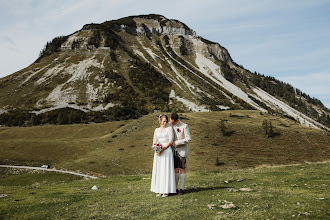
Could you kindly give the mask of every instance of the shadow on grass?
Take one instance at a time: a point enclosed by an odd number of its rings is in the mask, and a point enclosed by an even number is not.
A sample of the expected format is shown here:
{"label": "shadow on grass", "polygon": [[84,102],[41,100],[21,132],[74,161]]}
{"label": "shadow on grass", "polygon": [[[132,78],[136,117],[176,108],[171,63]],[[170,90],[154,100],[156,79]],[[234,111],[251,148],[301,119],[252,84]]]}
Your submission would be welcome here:
{"label": "shadow on grass", "polygon": [[223,136],[229,137],[233,135],[234,133],[235,135],[235,131],[227,131],[223,133]]}
{"label": "shadow on grass", "polygon": [[271,137],[272,138],[276,137],[281,136],[281,133],[277,132],[273,132],[275,133],[267,134],[267,137]]}
{"label": "shadow on grass", "polygon": [[231,188],[233,187],[217,186],[214,186],[210,187],[202,187],[192,188],[188,188],[184,190],[185,194],[200,192],[204,191],[208,191],[222,189],[226,189]]}

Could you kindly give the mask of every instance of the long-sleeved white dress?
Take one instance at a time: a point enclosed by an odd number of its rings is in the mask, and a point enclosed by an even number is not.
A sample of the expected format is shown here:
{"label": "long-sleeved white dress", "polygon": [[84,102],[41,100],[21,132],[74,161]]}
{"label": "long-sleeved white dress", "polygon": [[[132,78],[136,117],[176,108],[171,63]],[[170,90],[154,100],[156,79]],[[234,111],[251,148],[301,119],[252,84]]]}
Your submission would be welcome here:
{"label": "long-sleeved white dress", "polygon": [[[161,155],[154,154],[151,185],[151,191],[156,193],[167,194],[172,193],[176,193],[175,175],[174,166],[173,152],[171,147],[169,147],[164,151],[163,151]],[[173,143],[173,130],[171,126],[167,126],[162,132],[160,128],[156,128],[154,133],[153,142],[154,143],[160,142],[164,147],[168,142]]]}

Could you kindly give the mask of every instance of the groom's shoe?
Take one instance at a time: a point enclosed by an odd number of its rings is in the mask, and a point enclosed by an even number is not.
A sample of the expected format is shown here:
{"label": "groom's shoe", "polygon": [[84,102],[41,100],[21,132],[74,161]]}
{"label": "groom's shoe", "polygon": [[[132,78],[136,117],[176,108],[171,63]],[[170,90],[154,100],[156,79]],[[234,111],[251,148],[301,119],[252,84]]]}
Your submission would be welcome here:
{"label": "groom's shoe", "polygon": [[178,194],[179,195],[184,195],[184,190],[182,189],[181,188]]}
{"label": "groom's shoe", "polygon": [[176,190],[176,194],[178,195],[179,194],[179,190],[177,188]]}

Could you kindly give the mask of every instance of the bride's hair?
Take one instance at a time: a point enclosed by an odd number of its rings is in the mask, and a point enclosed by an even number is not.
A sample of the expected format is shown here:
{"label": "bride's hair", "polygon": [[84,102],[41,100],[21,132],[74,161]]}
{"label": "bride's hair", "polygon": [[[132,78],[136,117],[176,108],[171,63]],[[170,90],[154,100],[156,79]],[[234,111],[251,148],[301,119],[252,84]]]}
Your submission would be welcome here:
{"label": "bride's hair", "polygon": [[165,114],[160,114],[159,117],[159,122],[161,123],[163,117],[165,117],[167,122],[168,122],[168,116]]}

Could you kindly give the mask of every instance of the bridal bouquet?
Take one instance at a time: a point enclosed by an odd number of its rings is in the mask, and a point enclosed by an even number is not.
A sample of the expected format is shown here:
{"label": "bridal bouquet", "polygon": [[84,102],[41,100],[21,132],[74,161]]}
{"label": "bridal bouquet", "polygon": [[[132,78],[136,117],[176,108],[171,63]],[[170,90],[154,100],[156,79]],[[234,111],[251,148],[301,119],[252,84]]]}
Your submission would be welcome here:
{"label": "bridal bouquet", "polygon": [[163,148],[162,144],[158,143],[154,143],[152,147],[153,150],[157,153],[159,153],[162,149]]}

